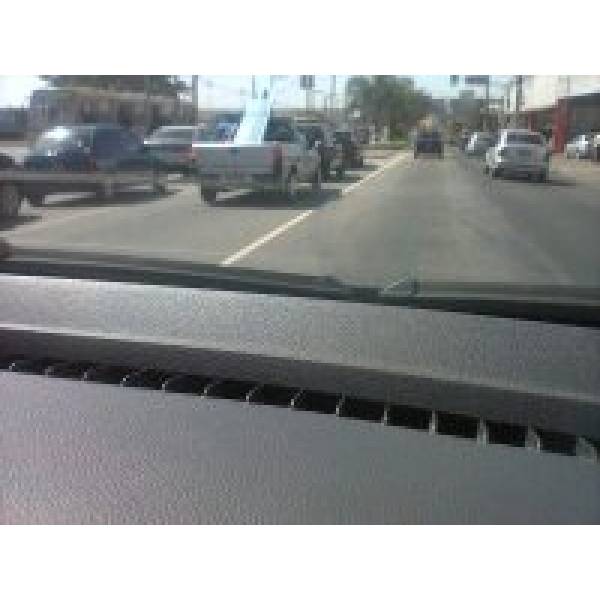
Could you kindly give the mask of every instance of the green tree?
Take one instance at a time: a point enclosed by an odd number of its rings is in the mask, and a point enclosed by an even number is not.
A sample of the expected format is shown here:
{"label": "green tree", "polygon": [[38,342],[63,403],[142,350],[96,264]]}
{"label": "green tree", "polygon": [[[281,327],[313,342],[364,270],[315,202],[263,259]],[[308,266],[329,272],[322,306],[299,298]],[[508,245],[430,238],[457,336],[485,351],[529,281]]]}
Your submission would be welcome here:
{"label": "green tree", "polygon": [[137,92],[144,92],[147,79],[151,94],[170,96],[174,96],[188,87],[178,76],[168,75],[153,75],[149,76],[137,75],[42,75],[41,78],[47,81],[52,85],[58,87],[87,87],[105,90],[111,90]]}
{"label": "green tree", "polygon": [[411,126],[428,113],[431,107],[431,97],[415,88],[413,80],[408,77],[402,77],[390,75],[382,75],[368,76],[360,75],[351,77],[348,81],[347,86],[348,105],[351,110],[360,110],[362,120],[373,124],[379,129],[384,126],[388,126],[392,135],[405,134]]}

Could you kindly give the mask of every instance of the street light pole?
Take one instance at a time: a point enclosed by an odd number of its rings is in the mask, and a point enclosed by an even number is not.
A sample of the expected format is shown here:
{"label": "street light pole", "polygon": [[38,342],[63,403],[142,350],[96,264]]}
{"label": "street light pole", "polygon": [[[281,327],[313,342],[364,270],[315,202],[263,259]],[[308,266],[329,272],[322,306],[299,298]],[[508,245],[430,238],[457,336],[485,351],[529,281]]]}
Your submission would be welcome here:
{"label": "street light pole", "polygon": [[515,106],[515,127],[519,127],[521,106],[522,100],[522,83],[523,75],[516,75],[516,83]]}
{"label": "street light pole", "polygon": [[198,122],[198,75],[192,75],[192,115],[193,123],[195,126]]}

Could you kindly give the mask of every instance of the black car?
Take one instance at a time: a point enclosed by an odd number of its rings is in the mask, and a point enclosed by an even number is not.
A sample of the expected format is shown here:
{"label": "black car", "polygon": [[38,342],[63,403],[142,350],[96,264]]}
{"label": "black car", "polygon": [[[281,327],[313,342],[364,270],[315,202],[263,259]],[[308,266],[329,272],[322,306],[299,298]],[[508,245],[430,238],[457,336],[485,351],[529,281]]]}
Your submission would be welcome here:
{"label": "black car", "polygon": [[331,172],[335,171],[337,178],[343,177],[344,171],[343,149],[341,144],[336,142],[329,126],[325,123],[313,122],[297,122],[297,129],[306,137],[309,144],[316,147],[320,156],[322,176],[323,180],[327,180],[330,176]]}
{"label": "black car", "polygon": [[337,130],[334,135],[335,142],[341,144],[342,148],[344,165],[347,168],[362,168],[364,165],[364,158],[361,146],[353,133],[347,130]]}
{"label": "black car", "polygon": [[[28,171],[37,171],[82,174],[96,174],[121,172],[144,173],[150,175],[158,169],[158,161],[145,149],[141,140],[127,129],[118,125],[108,124],[94,124],[90,125],[68,125],[55,127],[42,134],[24,160],[24,168]],[[27,183],[25,187],[25,194],[33,206],[42,205],[48,193],[61,193],[94,191],[104,195],[105,191],[99,178],[84,180],[80,177],[53,182]]]}
{"label": "black car", "polygon": [[415,158],[422,154],[433,154],[441,158],[443,157],[443,141],[440,132],[436,130],[421,130],[417,132],[414,143],[414,156]]}

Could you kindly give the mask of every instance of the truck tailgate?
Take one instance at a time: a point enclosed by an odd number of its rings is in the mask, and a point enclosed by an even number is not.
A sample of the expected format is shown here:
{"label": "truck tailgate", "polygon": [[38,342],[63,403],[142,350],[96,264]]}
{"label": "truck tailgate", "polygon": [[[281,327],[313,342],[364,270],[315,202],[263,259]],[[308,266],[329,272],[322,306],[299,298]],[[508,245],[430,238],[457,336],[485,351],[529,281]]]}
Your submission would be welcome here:
{"label": "truck tailgate", "polygon": [[200,173],[206,175],[218,175],[224,177],[235,177],[272,174],[274,169],[274,159],[273,144],[269,143],[253,144],[239,144],[229,142],[212,144],[203,143],[193,144]]}

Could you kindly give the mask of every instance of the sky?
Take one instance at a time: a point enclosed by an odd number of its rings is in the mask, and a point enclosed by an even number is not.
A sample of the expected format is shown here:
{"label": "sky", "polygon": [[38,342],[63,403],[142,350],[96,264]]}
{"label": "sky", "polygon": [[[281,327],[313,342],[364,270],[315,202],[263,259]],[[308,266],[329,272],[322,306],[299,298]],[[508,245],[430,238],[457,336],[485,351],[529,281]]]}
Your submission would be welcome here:
{"label": "sky", "polygon": [[[199,106],[207,108],[234,108],[243,106],[250,93],[251,87],[251,75],[229,75],[227,76],[199,77]],[[20,106],[27,105],[31,91],[45,85],[37,76],[0,76],[0,106]],[[449,75],[426,75],[413,77],[416,86],[430,92],[433,96],[440,97],[456,96],[460,87],[450,87]],[[284,106],[303,106],[305,101],[304,93],[299,87],[298,76],[290,76],[278,97],[277,104]],[[314,106],[318,108],[323,107],[323,97],[330,92],[330,76],[317,75],[315,82]],[[341,97],[347,75],[337,75],[337,83],[338,103]],[[191,76],[183,76],[187,81],[191,80]]]}

